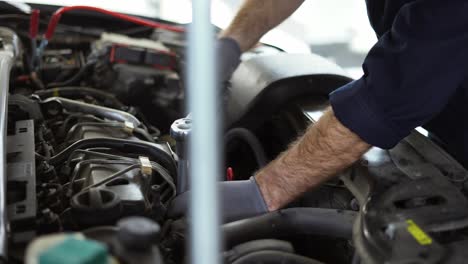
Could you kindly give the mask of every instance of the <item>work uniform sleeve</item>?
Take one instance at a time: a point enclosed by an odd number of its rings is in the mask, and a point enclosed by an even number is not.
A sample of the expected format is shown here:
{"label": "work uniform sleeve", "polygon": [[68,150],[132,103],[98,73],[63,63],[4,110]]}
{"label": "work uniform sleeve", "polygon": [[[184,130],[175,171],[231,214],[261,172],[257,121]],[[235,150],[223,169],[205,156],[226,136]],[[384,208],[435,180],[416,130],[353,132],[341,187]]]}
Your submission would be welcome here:
{"label": "work uniform sleeve", "polygon": [[335,114],[339,121],[368,143],[381,148],[391,148],[410,133],[412,129],[425,123],[441,111],[466,77],[468,72],[468,1],[460,0],[443,1],[439,0],[420,0],[405,5],[399,10],[391,29],[382,36],[371,50],[365,60],[363,67],[364,73],[363,77],[340,88],[330,95],[330,101]]}

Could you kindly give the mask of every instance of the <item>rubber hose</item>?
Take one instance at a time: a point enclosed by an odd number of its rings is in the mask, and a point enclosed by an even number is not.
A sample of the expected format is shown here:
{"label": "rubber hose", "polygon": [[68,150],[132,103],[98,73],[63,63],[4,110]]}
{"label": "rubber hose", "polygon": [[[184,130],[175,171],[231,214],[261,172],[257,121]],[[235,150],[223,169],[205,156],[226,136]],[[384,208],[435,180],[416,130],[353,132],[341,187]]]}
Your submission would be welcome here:
{"label": "rubber hose", "polygon": [[117,108],[121,110],[127,107],[111,93],[88,87],[77,87],[72,86],[68,87],[60,87],[43,90],[33,92],[43,99],[48,97],[59,96],[67,98],[74,98],[78,96],[83,96],[90,95],[98,99],[105,100],[109,102],[112,106]]}
{"label": "rubber hose", "polygon": [[254,264],[258,263],[281,264],[287,263],[288,264],[322,264],[322,262],[302,256],[290,253],[279,251],[274,251],[267,250],[263,251],[258,251],[244,256],[233,262],[232,264]]}
{"label": "rubber hose", "polygon": [[222,230],[227,248],[249,241],[254,240],[272,238],[278,238],[297,234],[326,236],[336,238],[352,239],[352,228],[355,217],[357,213],[353,211],[319,208],[289,208],[251,218],[241,220],[229,223],[222,226]]}
{"label": "rubber hose", "polygon": [[228,131],[225,135],[224,139],[226,145],[234,139],[240,139],[247,143],[253,152],[259,168],[264,167],[268,162],[265,152],[259,140],[250,130],[243,128],[233,128]]}

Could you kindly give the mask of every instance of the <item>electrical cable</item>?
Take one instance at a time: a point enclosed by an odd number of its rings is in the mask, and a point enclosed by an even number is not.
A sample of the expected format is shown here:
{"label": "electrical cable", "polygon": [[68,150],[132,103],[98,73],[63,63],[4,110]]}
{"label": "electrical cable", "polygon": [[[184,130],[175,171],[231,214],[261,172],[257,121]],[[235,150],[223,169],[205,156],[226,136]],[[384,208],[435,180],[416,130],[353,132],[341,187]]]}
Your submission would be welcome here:
{"label": "electrical cable", "polygon": [[[84,192],[92,188],[94,188],[107,183],[123,175],[132,170],[141,168],[141,164],[134,164],[125,168],[110,175],[104,179],[98,182],[88,186],[80,191],[80,192]],[[170,185],[173,190],[173,194],[171,198],[175,196],[176,192],[176,188],[173,182],[171,182],[169,174],[165,170],[163,167],[156,163],[152,162],[153,169],[156,164],[157,171],[163,179],[165,179],[168,184]],[[73,183],[71,180],[69,188],[71,189]]]}
{"label": "electrical cable", "polygon": [[105,121],[92,115],[88,115],[80,113],[72,113],[74,114],[70,114],[63,122],[59,131],[59,135],[65,135],[65,132],[68,128],[69,123],[74,119],[79,119],[77,118],[85,119],[89,119],[96,122],[103,122]]}
{"label": "electrical cable", "polygon": [[95,63],[94,61],[87,63],[76,72],[75,75],[74,75],[67,80],[60,82],[55,82],[47,84],[47,88],[58,87],[62,87],[74,85],[77,82],[85,75],[87,71],[93,67]]}
{"label": "electrical cable", "polygon": [[155,143],[155,141],[153,137],[145,130],[141,128],[134,128],[133,131],[134,134],[138,135],[144,139],[145,140],[150,142]]}
{"label": "electrical cable", "polygon": [[140,164],[135,164],[127,167],[110,175],[104,179],[98,182],[88,186],[80,191],[83,192],[84,192],[92,188],[94,188],[109,182],[112,180],[117,178],[132,170],[139,169],[140,169]]}
{"label": "electrical cable", "polygon": [[[100,127],[113,128],[117,128],[122,131],[126,133],[126,127],[124,123],[116,122],[109,122],[105,123],[99,122],[80,122],[71,127],[71,128],[68,132],[64,140],[64,143],[67,144],[69,143],[70,139],[74,134],[77,129],[85,126]],[[141,128],[133,128],[130,134],[132,134],[136,136],[139,136],[145,140],[154,143],[155,141],[147,131]]]}
{"label": "electrical cable", "polygon": [[169,198],[171,198],[175,197],[176,193],[176,186],[174,183],[173,179],[170,175],[168,171],[162,166],[158,163],[153,161],[151,161],[152,168],[168,183],[172,190],[172,196]]}
{"label": "electrical cable", "polygon": [[[94,37],[100,37],[104,31],[96,28],[83,28],[79,26],[74,26],[63,24],[58,24],[56,29],[62,32],[69,32]],[[24,14],[0,14],[0,20],[21,20],[24,22],[30,22],[30,15]],[[106,30],[111,31],[117,33],[117,34],[130,35],[138,34],[144,30],[152,29],[147,27],[134,27],[136,28],[131,28],[119,30]],[[48,25],[48,21],[44,19],[39,19],[39,25]],[[25,35],[29,36],[29,32]]]}
{"label": "electrical cable", "polygon": [[69,112],[81,112],[87,114],[91,114],[103,118],[115,121],[126,122],[130,122],[134,127],[138,127],[142,124],[136,117],[124,111],[98,105],[90,104],[75,100],[59,97],[52,97],[46,99],[41,102],[41,104],[46,104],[50,103],[57,104],[61,105],[61,108]]}
{"label": "electrical cable", "polygon": [[122,160],[131,161],[136,160],[131,158],[115,155],[99,152],[79,149],[72,152],[69,157],[65,164],[69,167],[71,160],[72,162],[72,158],[78,154],[87,154],[91,156],[93,156],[111,159]]}
{"label": "electrical cable", "polygon": [[[136,159],[125,157],[104,153],[97,152],[86,150],[76,150],[71,153],[66,162],[66,166],[69,166],[72,158],[78,154],[87,154],[91,156],[93,155],[97,157],[108,158],[115,160],[107,160],[93,159],[79,162],[75,166],[70,183],[70,187],[73,186],[73,182],[76,180],[76,176],[81,168],[79,168],[83,165],[90,163],[100,162],[99,164],[112,164],[137,164],[139,161]],[[172,195],[169,199],[173,198],[176,193],[176,187],[172,178],[167,170],[163,166],[156,162],[151,161],[151,165],[153,169],[159,174],[171,188],[172,190]]]}
{"label": "electrical cable", "polygon": [[31,43],[31,58],[30,67],[33,71],[37,65],[38,67],[37,55],[36,57],[37,48],[37,44],[36,40],[39,27],[39,20],[40,12],[38,9],[34,9],[31,13],[30,18],[29,35]]}
{"label": "electrical cable", "polygon": [[110,105],[120,110],[124,110],[126,106],[118,99],[117,99],[115,95],[111,93],[97,89],[89,87],[73,86],[68,87],[56,87],[49,89],[34,92],[42,99],[55,96],[59,96],[67,98],[76,98],[80,96],[84,97],[90,95],[95,98],[101,100]]}
{"label": "electrical cable", "polygon": [[80,122],[71,127],[68,132],[64,140],[64,143],[67,144],[69,143],[70,139],[74,134],[77,129],[80,128],[87,126],[97,127],[102,128],[117,128],[121,130],[125,129],[125,125],[124,123],[116,122],[102,122],[104,123],[98,122]]}
{"label": "electrical cable", "polygon": [[63,121],[59,124],[56,126],[59,126],[57,132],[57,136],[62,138],[66,137],[69,128],[69,124],[74,120],[79,120],[77,119],[86,120],[90,120],[96,122],[103,122],[105,121],[92,115],[85,115],[81,113],[72,113]]}
{"label": "electrical cable", "polygon": [[135,141],[112,138],[90,138],[88,139],[84,139],[77,141],[50,158],[49,163],[53,165],[58,164],[66,160],[70,153],[78,149],[82,149],[99,147],[110,148],[120,151],[124,151],[127,153],[135,153],[141,156],[141,155],[148,156],[152,160],[156,161],[169,171],[169,175],[176,175],[177,169],[171,154],[167,152],[164,148],[149,142],[143,141]]}
{"label": "electrical cable", "polygon": [[38,31],[39,24],[39,20],[40,12],[38,9],[34,9],[31,13],[30,22],[29,35],[31,39],[36,39]]}
{"label": "electrical cable", "polygon": [[[65,31],[95,37],[100,37],[103,31],[101,30],[97,30],[85,29],[81,28],[83,27],[60,24],[57,27],[60,31],[65,32]],[[21,14],[3,14],[5,15],[0,15],[0,20],[22,20],[25,22],[30,22],[31,15]],[[44,19],[40,19],[39,22],[40,25],[48,25],[48,21]],[[29,35],[29,31],[27,35],[28,37]]]}
{"label": "electrical cable", "polygon": [[29,76],[32,83],[40,90],[46,89],[43,83],[39,77],[36,71],[33,68],[33,70]]}
{"label": "electrical cable", "polygon": [[50,20],[48,25],[47,30],[44,36],[46,40],[50,40],[53,37],[55,29],[60,20],[61,17],[64,13],[75,10],[84,10],[93,11],[101,13],[115,17],[126,21],[145,26],[152,28],[157,28],[180,33],[185,32],[184,28],[156,22],[149,20],[127,15],[112,11],[96,7],[90,6],[70,6],[66,7],[63,7],[54,12]]}
{"label": "electrical cable", "polygon": [[90,6],[83,6],[79,5],[77,6],[69,6],[60,8],[54,12],[50,20],[45,34],[38,48],[37,47],[36,57],[41,57],[43,52],[54,34],[56,28],[59,22],[62,15],[67,12],[75,10],[84,10],[97,12],[112,16],[125,21],[148,27],[152,28],[161,29],[174,32],[180,33],[185,32],[185,29],[182,27],[165,24],[149,20],[112,11],[96,7]]}
{"label": "electrical cable", "polygon": [[107,160],[95,159],[92,159],[83,161],[77,163],[73,171],[72,176],[69,183],[68,191],[68,195],[72,196],[71,195],[73,192],[73,186],[75,182],[77,180],[76,178],[78,174],[81,169],[81,167],[87,164],[98,164],[102,165],[102,164],[123,165],[135,165],[135,163],[119,160]]}

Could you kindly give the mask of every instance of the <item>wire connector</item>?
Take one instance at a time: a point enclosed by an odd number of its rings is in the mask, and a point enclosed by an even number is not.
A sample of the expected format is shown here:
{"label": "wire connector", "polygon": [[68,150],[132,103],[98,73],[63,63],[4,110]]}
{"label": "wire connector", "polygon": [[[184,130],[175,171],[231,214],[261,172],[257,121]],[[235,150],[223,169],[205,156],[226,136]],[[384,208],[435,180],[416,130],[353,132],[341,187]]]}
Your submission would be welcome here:
{"label": "wire connector", "polygon": [[152,173],[152,167],[151,162],[148,157],[143,156],[139,156],[139,161],[141,165],[141,172],[145,175],[151,175]]}
{"label": "wire connector", "polygon": [[134,124],[132,122],[126,121],[125,120],[123,130],[129,134],[132,134],[135,128]]}

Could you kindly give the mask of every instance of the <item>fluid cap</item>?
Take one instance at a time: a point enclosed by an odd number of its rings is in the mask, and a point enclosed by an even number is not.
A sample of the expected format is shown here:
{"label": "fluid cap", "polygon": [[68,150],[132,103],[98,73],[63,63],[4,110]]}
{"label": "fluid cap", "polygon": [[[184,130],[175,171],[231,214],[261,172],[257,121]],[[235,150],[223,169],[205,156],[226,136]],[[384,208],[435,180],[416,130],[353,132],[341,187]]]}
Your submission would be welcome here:
{"label": "fluid cap", "polygon": [[180,119],[179,119],[173,122],[172,126],[171,124],[170,135],[177,141],[186,141],[187,138],[191,132],[192,126],[192,120],[188,117]]}
{"label": "fluid cap", "polygon": [[118,235],[119,240],[125,248],[129,249],[140,250],[144,250],[150,248],[156,241],[158,237],[160,230],[160,225],[150,219],[143,217],[135,216],[122,219],[116,224],[119,228]]}

